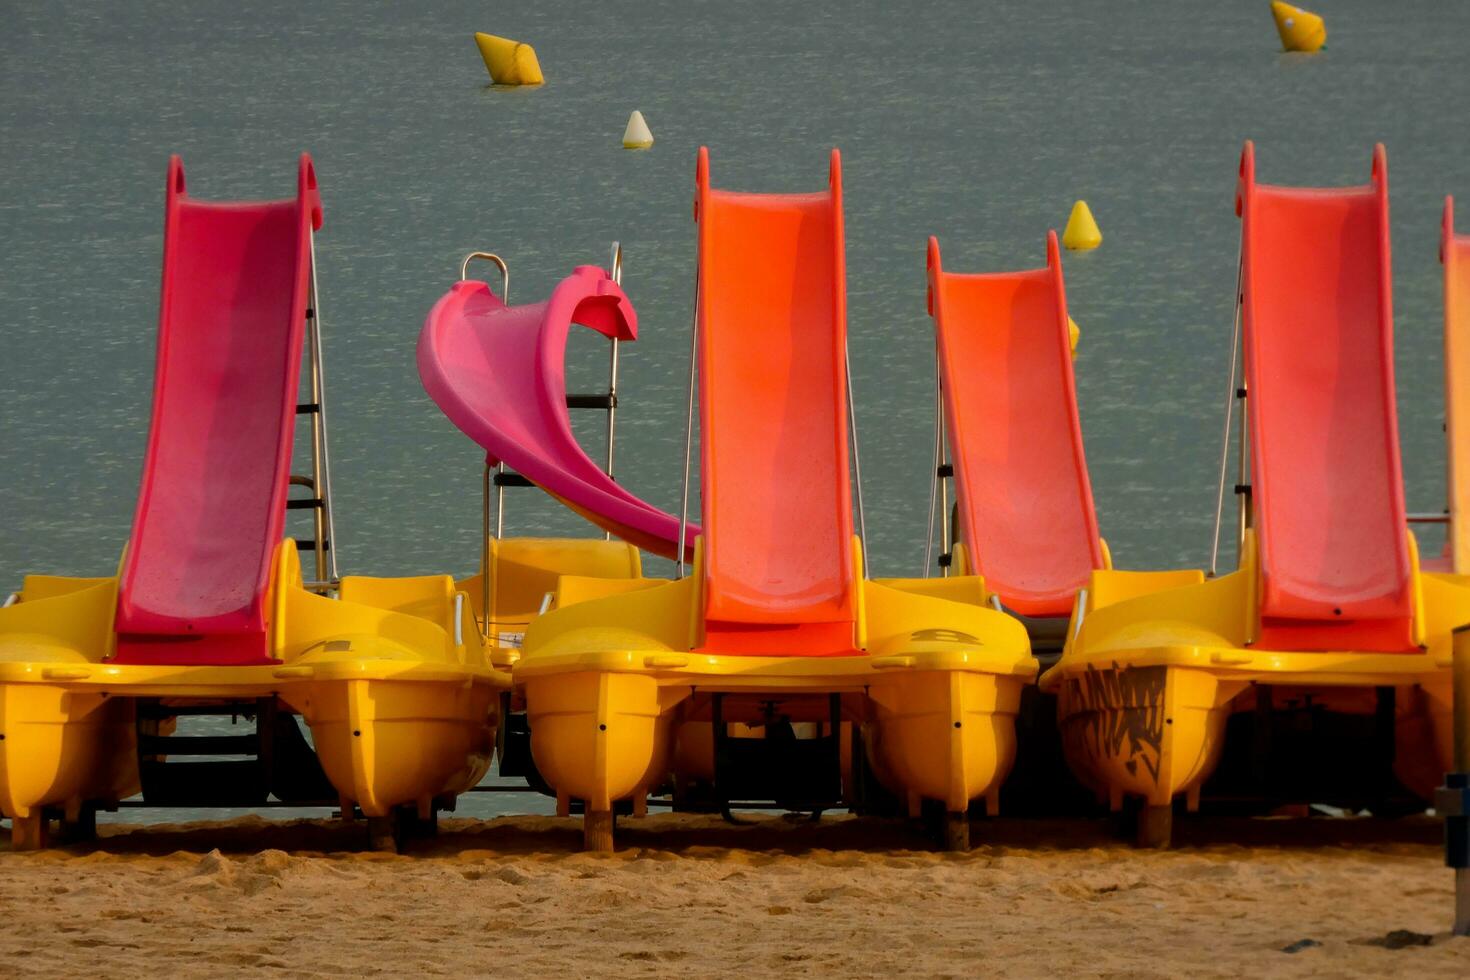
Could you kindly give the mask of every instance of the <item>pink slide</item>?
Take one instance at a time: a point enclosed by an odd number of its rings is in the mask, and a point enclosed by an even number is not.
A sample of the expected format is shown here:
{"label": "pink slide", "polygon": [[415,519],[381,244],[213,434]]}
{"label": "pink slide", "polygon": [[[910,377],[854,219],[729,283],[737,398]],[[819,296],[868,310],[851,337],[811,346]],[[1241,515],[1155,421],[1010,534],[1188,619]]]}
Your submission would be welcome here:
{"label": "pink slide", "polygon": [[[635,340],[637,319],[629,299],[603,269],[583,265],[557,285],[547,301],[507,307],[485,282],[466,280],[455,284],[431,309],[419,339],[417,357],[421,380],[430,397],[460,430],[486,450],[488,461],[505,463],[588,520],[645,550],[672,559],[677,552],[679,520],[632,495],[587,456],[573,435],[566,405],[565,350],[570,325],[576,322],[611,338]],[[687,527],[686,553],[691,556],[698,527]]]}
{"label": "pink slide", "polygon": [[1049,232],[1046,268],[1011,273],[963,274],[944,272],[937,239],[930,237],[928,251],[930,306],[938,336],[945,416],[957,483],[961,536],[972,566],[1007,608],[1031,617],[1068,617],[1077,592],[1104,563],[1077,413],[1065,292],[1056,234]]}
{"label": "pink slide", "polygon": [[239,203],[196,202],[187,195],[182,161],[173,156],[168,168],[160,319],[152,418],[133,528],[121,573],[116,620],[117,662],[140,664],[247,664],[268,662],[266,594],[275,550],[282,539],[310,272],[310,234],[321,225],[322,212],[312,161],[304,153],[299,162],[296,198],[282,201]]}
{"label": "pink slide", "polygon": [[1375,148],[1370,185],[1337,189],[1288,188],[1256,184],[1253,147],[1248,141],[1242,154],[1237,210],[1242,219],[1242,312],[1255,521],[1259,537],[1262,581],[1259,648],[1293,650],[1413,651],[1413,603],[1395,402],[1386,156],[1381,146]]}

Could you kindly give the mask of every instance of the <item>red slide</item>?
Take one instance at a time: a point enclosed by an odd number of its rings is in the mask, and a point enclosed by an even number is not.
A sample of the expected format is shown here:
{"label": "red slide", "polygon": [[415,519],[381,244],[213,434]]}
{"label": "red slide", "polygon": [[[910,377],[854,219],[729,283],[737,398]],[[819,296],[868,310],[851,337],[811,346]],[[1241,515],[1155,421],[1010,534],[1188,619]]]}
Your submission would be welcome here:
{"label": "red slide", "polygon": [[938,241],[931,236],[928,247],[929,301],[938,336],[945,416],[957,484],[961,534],[971,565],[1007,608],[1031,617],[1067,617],[1077,592],[1104,563],[1077,411],[1065,293],[1056,234],[1049,232],[1046,268],[1011,273],[960,274],[943,271]]}
{"label": "red slide", "polygon": [[702,461],[706,649],[739,654],[832,655],[854,654],[856,594],[848,452],[844,243],[839,155],[832,152],[828,190],[810,194],[746,194],[711,188],[708,151],[701,148],[697,162],[698,280],[698,327]]}
{"label": "red slide", "polygon": [[116,621],[118,663],[244,664],[268,662],[266,594],[275,550],[282,539],[310,271],[310,234],[321,222],[321,205],[311,158],[301,156],[296,199],[243,203],[201,202],[188,197],[181,160],[173,156],[168,171],[160,316],[152,419],[132,532],[121,573]]}
{"label": "red slide", "polygon": [[1391,283],[1386,160],[1381,145],[1375,149],[1369,186],[1313,190],[1256,184],[1253,145],[1247,142],[1242,156],[1236,212],[1242,217],[1242,311],[1254,511],[1261,557],[1260,633],[1255,645],[1270,650],[1413,651],[1412,571],[1407,542],[1393,375]]}

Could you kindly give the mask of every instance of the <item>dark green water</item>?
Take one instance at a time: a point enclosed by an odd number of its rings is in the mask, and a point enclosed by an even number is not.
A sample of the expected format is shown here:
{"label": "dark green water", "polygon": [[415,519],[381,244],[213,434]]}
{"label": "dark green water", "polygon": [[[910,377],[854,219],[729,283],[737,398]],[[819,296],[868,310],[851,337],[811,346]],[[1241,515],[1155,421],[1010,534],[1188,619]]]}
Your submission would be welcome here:
{"label": "dark green water", "polygon": [[[604,261],[610,240],[622,239],[642,336],[624,355],[619,478],[659,505],[678,507],[694,238],[690,208],[696,147],[708,144],[717,187],[795,192],[823,187],[829,148],[843,150],[851,346],[873,567],[880,575],[921,571],[932,421],[932,328],[924,310],[924,238],[937,233],[956,272],[1041,265],[1045,230],[1063,224],[1074,198],[1088,199],[1106,237],[1099,251],[1064,257],[1071,312],[1083,329],[1077,372],[1084,433],[1101,525],[1120,567],[1199,565],[1208,559],[1238,231],[1231,203],[1241,141],[1256,139],[1261,180],[1292,184],[1366,183],[1373,142],[1389,147],[1400,419],[1410,509],[1437,510],[1444,498],[1438,220],[1445,193],[1470,194],[1468,5],[1329,0],[1330,50],[1317,56],[1281,55],[1266,3],[828,4],[665,2],[444,4],[0,3],[0,331],[0,589],[14,588],[25,571],[108,574],[127,538],[149,413],[166,158],[182,153],[192,194],[218,198],[288,196],[299,151],[316,157],[327,217],[318,239],[342,569],[389,574],[472,570],[477,560],[479,455],[422,394],[412,356],[422,318],[471,248],[493,248],[511,260],[516,300],[538,299],[575,264]],[[533,41],[549,81],[537,90],[491,89],[472,40],[477,29]],[[579,533],[580,521],[527,491],[512,497],[508,531]],[[659,142],[648,153],[621,150],[620,133],[631,109],[642,109]],[[594,384],[605,365],[592,338],[573,346],[573,386]],[[1425,554],[1440,548],[1433,529],[1421,536]]]}

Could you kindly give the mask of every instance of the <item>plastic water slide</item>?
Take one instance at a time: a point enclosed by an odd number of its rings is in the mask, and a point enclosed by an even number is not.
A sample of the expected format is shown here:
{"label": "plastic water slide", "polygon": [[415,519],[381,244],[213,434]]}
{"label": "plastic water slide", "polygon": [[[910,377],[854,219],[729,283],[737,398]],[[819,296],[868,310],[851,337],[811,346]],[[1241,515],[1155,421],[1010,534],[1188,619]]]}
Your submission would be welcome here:
{"label": "plastic water slide", "polygon": [[1242,220],[1242,312],[1254,512],[1261,559],[1260,634],[1255,644],[1263,649],[1413,651],[1413,571],[1406,528],[1393,377],[1391,288],[1386,159],[1381,144],[1374,151],[1370,185],[1337,189],[1286,188],[1256,183],[1253,145],[1245,144],[1236,205]]}
{"label": "plastic water slide", "polygon": [[196,201],[187,194],[182,162],[174,155],[168,167],[160,321],[152,417],[133,527],[121,572],[115,625],[118,663],[191,664],[244,664],[268,662],[266,593],[275,554],[283,535],[296,399],[310,275],[311,232],[321,226],[322,212],[312,161],[304,153],[299,162],[296,199],[269,202],[223,203]]}
{"label": "plastic water slide", "polygon": [[928,239],[929,304],[937,329],[945,417],[957,485],[961,535],[970,570],[984,576],[986,586],[1008,608],[1030,617],[1067,617],[1079,589],[1085,586],[1092,571],[1105,565],[1084,453],[1076,402],[1065,292],[1056,234],[1048,233],[1045,268],[996,274],[957,274],[943,271],[938,240]]}
{"label": "plastic water slide", "polygon": [[[508,306],[483,282],[468,279],[455,284],[431,309],[419,339],[417,357],[421,380],[430,397],[458,428],[486,450],[489,463],[505,463],[588,520],[647,551],[672,559],[678,551],[679,519],[641,500],[614,480],[585,453],[572,432],[566,401],[565,351],[569,329],[574,322],[618,340],[636,340],[637,316],[624,291],[600,268],[584,265],[560,282],[544,302]],[[686,554],[691,555],[699,528],[691,525],[686,530]]]}
{"label": "plastic water slide", "polygon": [[854,563],[846,407],[846,325],[840,157],[833,150],[827,191],[810,194],[757,194],[715,190],[710,185],[708,151],[701,148],[696,168],[699,290],[698,331],[701,401],[703,524],[709,536],[704,553],[706,646],[726,652],[852,653],[855,615]]}
{"label": "plastic water slide", "polygon": [[1450,523],[1448,547],[1449,569],[1460,574],[1470,573],[1470,236],[1455,234],[1453,198],[1447,198],[1444,209],[1440,255],[1443,266],[1446,417]]}

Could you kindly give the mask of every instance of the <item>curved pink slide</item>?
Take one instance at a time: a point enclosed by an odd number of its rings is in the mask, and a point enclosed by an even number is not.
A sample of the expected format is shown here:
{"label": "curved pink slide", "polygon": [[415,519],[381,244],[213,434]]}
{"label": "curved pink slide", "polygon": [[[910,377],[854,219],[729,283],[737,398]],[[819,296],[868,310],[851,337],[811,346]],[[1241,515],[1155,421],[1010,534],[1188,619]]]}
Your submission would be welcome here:
{"label": "curved pink slide", "polygon": [[1067,617],[1071,612],[1076,594],[1104,562],[1077,411],[1064,283],[1056,234],[1048,232],[1045,268],[1005,273],[965,274],[944,271],[937,238],[928,239],[929,308],[937,327],[945,413],[957,483],[961,535],[974,568],[1008,608],[1032,617]]}
{"label": "curved pink slide", "polygon": [[1248,141],[1242,155],[1237,210],[1242,219],[1242,313],[1253,493],[1261,561],[1260,634],[1255,645],[1270,650],[1414,651],[1412,571],[1408,550],[1393,372],[1391,280],[1386,159],[1381,145],[1375,149],[1369,185],[1327,189],[1270,186],[1256,183],[1253,147]]}
{"label": "curved pink slide", "polygon": [[281,201],[237,203],[195,201],[187,195],[182,161],[174,155],[168,169],[160,315],[152,418],[132,532],[120,577],[116,620],[117,662],[163,664],[243,664],[268,662],[266,596],[275,550],[282,539],[310,274],[310,234],[321,225],[322,210],[312,161],[305,153],[299,160],[296,198]]}
{"label": "curved pink slide", "polygon": [[[417,359],[421,380],[430,397],[460,430],[485,449],[489,463],[503,462],[590,521],[645,550],[671,559],[677,554],[679,519],[630,494],[586,455],[573,434],[566,404],[565,351],[569,328],[575,322],[619,341],[636,339],[637,319],[630,301],[605,270],[583,265],[557,285],[546,301],[509,307],[482,281],[467,280],[456,283],[431,309],[418,342]],[[685,554],[692,556],[697,527],[688,525]]]}

